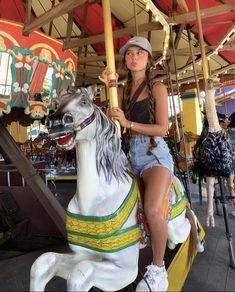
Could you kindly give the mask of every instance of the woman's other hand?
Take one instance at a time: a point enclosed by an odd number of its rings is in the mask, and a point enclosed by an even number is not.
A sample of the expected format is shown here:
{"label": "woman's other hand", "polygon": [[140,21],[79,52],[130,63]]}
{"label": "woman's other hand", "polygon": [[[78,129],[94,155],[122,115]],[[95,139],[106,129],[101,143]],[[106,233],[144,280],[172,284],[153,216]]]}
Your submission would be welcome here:
{"label": "woman's other hand", "polygon": [[[111,73],[112,73],[108,67],[106,66],[101,75],[97,77],[99,78],[99,80],[103,82],[108,88],[109,85],[109,78],[108,78]],[[117,72],[115,75],[116,75],[116,81],[117,81],[119,76]]]}

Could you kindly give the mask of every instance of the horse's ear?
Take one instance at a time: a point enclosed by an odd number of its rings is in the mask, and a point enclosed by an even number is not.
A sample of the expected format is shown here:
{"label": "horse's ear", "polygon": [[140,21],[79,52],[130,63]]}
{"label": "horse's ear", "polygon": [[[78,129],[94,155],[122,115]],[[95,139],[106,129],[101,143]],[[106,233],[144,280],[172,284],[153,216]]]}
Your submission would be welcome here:
{"label": "horse's ear", "polygon": [[88,86],[87,89],[88,92],[91,99],[92,99],[96,96],[97,92],[97,84],[93,84],[95,85]]}

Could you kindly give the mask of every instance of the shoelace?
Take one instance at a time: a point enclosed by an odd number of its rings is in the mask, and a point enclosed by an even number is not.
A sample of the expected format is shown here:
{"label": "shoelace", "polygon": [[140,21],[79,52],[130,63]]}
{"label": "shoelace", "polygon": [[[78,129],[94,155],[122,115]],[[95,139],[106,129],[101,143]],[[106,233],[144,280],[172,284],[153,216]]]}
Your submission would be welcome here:
{"label": "shoelace", "polygon": [[148,265],[150,266],[147,266],[147,270],[145,274],[145,276],[147,279],[149,283],[149,284],[153,285],[155,281],[155,277],[157,276],[157,272],[152,265]]}
{"label": "shoelace", "polygon": [[159,272],[158,268],[153,266],[154,265],[149,265],[148,267],[147,265],[147,270],[144,276],[145,276],[145,277],[149,283],[150,285],[154,285],[155,282],[157,277],[160,277],[163,272],[164,274],[164,270],[160,271]]}

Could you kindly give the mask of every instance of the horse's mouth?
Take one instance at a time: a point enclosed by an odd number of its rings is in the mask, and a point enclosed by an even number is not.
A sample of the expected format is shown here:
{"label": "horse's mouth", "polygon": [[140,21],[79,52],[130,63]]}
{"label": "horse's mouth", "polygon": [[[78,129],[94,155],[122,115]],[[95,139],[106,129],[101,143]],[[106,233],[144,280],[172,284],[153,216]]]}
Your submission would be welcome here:
{"label": "horse's mouth", "polygon": [[55,138],[57,145],[61,148],[70,148],[74,146],[74,135],[70,133],[71,134],[69,134]]}
{"label": "horse's mouth", "polygon": [[49,137],[57,143],[55,144],[59,147],[58,148],[66,150],[67,149],[72,149],[74,145],[75,139],[74,139],[75,137],[74,132],[60,131],[49,131]]}

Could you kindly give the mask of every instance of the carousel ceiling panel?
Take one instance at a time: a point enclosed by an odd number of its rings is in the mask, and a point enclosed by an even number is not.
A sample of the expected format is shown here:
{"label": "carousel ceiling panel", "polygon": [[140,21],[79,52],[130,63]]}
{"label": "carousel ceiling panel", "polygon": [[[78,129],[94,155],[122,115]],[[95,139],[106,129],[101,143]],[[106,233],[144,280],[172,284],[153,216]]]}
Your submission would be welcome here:
{"label": "carousel ceiling panel", "polygon": [[16,1],[8,0],[0,0],[0,18],[8,19],[13,21],[20,22],[24,22],[25,20],[25,9],[24,4],[22,0],[14,0]]}
{"label": "carousel ceiling panel", "polygon": [[[211,45],[217,45],[221,41],[228,31],[234,28],[235,12],[235,8],[233,8],[233,11],[217,15],[212,17],[202,18],[202,28],[205,42]],[[220,0],[209,0],[205,1],[201,0],[199,2],[200,9],[214,8],[226,4],[231,3],[235,4],[235,0],[218,1]],[[169,15],[170,11],[172,11],[172,0],[162,1],[155,1],[156,5],[160,7],[162,11]],[[231,63],[235,63],[235,56],[234,49],[231,49],[231,51],[221,52],[221,56],[227,59]],[[195,2],[191,0],[185,0],[188,7],[189,12],[195,11]],[[192,21],[188,24],[192,26],[191,28],[193,33],[198,34],[198,29],[196,21]],[[182,15],[182,10],[178,6],[177,13]],[[230,43],[235,44],[234,39]]]}
{"label": "carousel ceiling panel", "polygon": [[[134,23],[134,19],[135,15],[134,10],[134,6],[133,1],[128,0],[126,1],[121,1],[111,0],[110,2],[112,14],[118,19],[126,26],[131,22],[132,26]],[[142,13],[144,10],[144,6],[142,2],[140,1],[136,1],[136,9],[138,21],[140,23],[146,23],[146,21],[148,21],[147,13]]]}
{"label": "carousel ceiling panel", "polygon": [[[74,22],[72,28],[71,40],[77,40],[80,38],[86,38],[98,35],[103,34],[103,11],[100,1],[88,0],[84,5],[80,6],[74,10]],[[231,11],[211,17],[202,18],[203,31],[206,46],[210,45],[217,46],[234,24],[235,12]],[[135,26],[134,0],[110,0],[112,16],[112,27],[114,31]],[[5,16],[10,19],[14,19],[21,22],[25,22],[25,1],[21,0],[10,0],[6,1],[0,0],[0,14],[1,18]],[[209,63],[211,71],[217,70],[227,65],[234,64],[235,60],[234,48],[231,46],[231,51],[227,46],[226,50],[220,49],[219,55],[215,55],[211,56]],[[182,68],[187,65],[190,61],[189,49],[187,32],[184,28],[176,49],[176,57],[177,69]],[[174,14],[179,15],[186,13],[184,5],[184,9],[175,3],[182,1],[164,0],[152,0],[165,17],[170,17]],[[67,13],[59,17],[53,19],[53,23],[51,31],[51,35],[62,40],[66,37],[67,32],[68,16]],[[85,51],[87,57],[92,56],[104,56],[105,52],[104,41],[97,43],[90,43],[87,47],[87,51],[83,48],[80,57],[81,61],[85,56]],[[32,0],[32,4],[33,16],[38,17],[51,9],[53,1],[43,0]],[[151,43],[154,51],[161,52],[163,48],[164,36],[163,30],[155,30],[151,32]],[[146,10],[142,0],[136,0],[136,7],[138,28],[141,25],[149,22],[149,15]],[[218,1],[220,0],[199,0],[200,9],[204,9],[216,7],[221,7],[225,4],[230,3],[234,3],[234,0]],[[188,23],[191,29],[191,35],[198,59],[200,57],[198,35],[198,28],[195,20]],[[87,71],[87,75],[92,76],[96,74],[99,67],[105,65],[104,61],[95,60],[86,64]],[[114,46],[116,55],[120,48],[132,34],[128,34],[119,38],[114,38]],[[189,13],[195,10],[194,1],[190,0],[185,0],[187,7]],[[43,29],[48,35],[50,24],[43,25]],[[174,72],[172,56],[172,51],[170,57],[171,70]],[[235,39],[233,38],[225,44],[234,45]],[[187,70],[185,77],[192,76],[192,72]],[[141,32],[138,34],[148,37],[148,32]],[[58,5],[63,0],[55,0],[55,5]],[[73,49],[76,54],[79,48],[76,45]],[[201,66],[197,65],[198,72],[202,73]],[[85,60],[79,68],[84,68],[84,64]],[[179,54],[180,50],[182,50],[182,54]]]}
{"label": "carousel ceiling panel", "polygon": [[[234,28],[235,29],[234,23],[235,17],[235,8],[234,6],[233,11],[220,14],[212,17],[202,18],[202,29],[203,31],[205,44],[208,45],[216,46],[220,44],[226,34]],[[218,69],[218,68],[235,62],[235,58],[234,47],[232,47],[235,43],[235,39],[234,37],[225,44],[231,46],[231,47],[230,51],[227,45],[226,51],[221,49],[219,53],[221,59],[214,55],[210,58],[210,62],[211,70]],[[235,4],[234,0],[223,1],[215,0],[207,0],[209,1],[200,0],[199,3],[200,9],[204,9],[211,8],[220,7],[224,4],[232,3]],[[168,0],[162,1],[154,0],[155,5],[163,12],[167,15],[171,17],[173,10],[173,0]],[[191,31],[198,39],[198,28],[196,20],[188,23],[191,27]],[[188,12],[192,12],[195,11],[195,2],[191,0],[184,0],[188,8]],[[177,59],[177,64],[182,65],[186,58],[181,57]],[[182,7],[177,6],[177,12],[174,12],[179,15],[183,13]]]}
{"label": "carousel ceiling panel", "polygon": [[[110,1],[111,5],[111,9],[112,13],[121,23],[123,27],[135,27],[135,14],[134,5],[133,1],[129,0],[123,1],[118,1],[112,0]],[[139,1],[136,1],[136,19],[138,28],[141,24],[145,24],[149,22],[149,15],[147,11],[145,10],[145,6],[142,1],[137,0]],[[155,51],[163,50],[164,34],[163,30],[153,30],[151,33],[151,44],[154,52]],[[116,47],[116,53],[118,53],[120,47],[122,47],[131,35],[127,35],[119,40],[119,47]],[[140,32],[139,35],[141,36],[148,37],[148,33],[147,31],[145,32]]]}
{"label": "carousel ceiling panel", "polygon": [[[53,19],[52,24],[51,36],[58,38],[63,37],[65,38],[67,33],[68,15],[69,14],[65,14],[61,16]],[[32,3],[32,8],[36,16],[37,17],[44,14],[44,13],[52,8],[52,4],[51,1],[45,0],[33,0]],[[81,32],[77,25],[73,23],[71,36],[80,36]],[[49,29],[50,25],[49,23],[45,25],[44,24],[43,29],[45,33],[49,34]],[[55,1],[55,5],[59,4],[59,0]]]}

